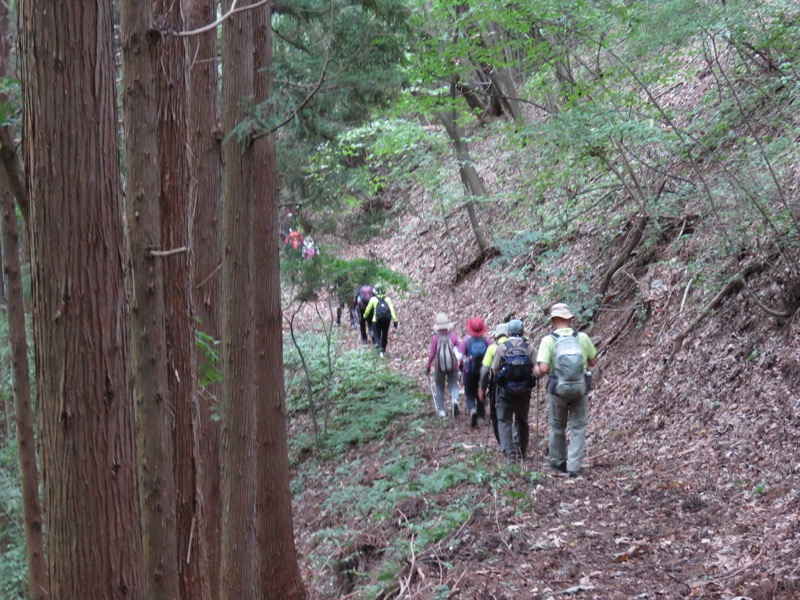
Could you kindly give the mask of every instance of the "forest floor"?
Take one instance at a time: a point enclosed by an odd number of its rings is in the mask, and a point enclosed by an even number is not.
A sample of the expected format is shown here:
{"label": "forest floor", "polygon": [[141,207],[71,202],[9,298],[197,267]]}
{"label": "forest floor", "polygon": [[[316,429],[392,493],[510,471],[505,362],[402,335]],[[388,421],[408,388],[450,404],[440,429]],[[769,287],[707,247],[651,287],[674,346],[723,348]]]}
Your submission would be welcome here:
{"label": "forest floor", "polygon": [[[295,503],[295,523],[301,562],[320,550],[314,534],[336,522],[349,525],[358,541],[334,555],[326,567],[307,565],[306,578],[313,598],[368,598],[336,566],[336,560],[357,555],[352,572],[366,578],[400,528],[436,507],[443,509],[467,497],[474,501],[463,522],[430,547],[415,550],[413,534],[406,536],[410,551],[399,576],[373,597],[495,599],[528,598],[751,598],[755,600],[800,598],[800,366],[795,322],[777,323],[761,317],[741,298],[727,302],[675,359],[666,364],[670,338],[684,329],[691,316],[680,314],[681,293],[662,293],[645,324],[631,325],[627,310],[604,312],[588,331],[601,349],[583,476],[571,479],[546,468],[546,405],[537,393],[531,408],[532,445],[519,473],[507,473],[488,423],[471,430],[461,395],[461,418],[437,418],[423,372],[435,312],[449,308],[461,336],[466,318],[482,315],[491,328],[509,306],[488,299],[481,289],[510,290],[516,283],[498,284],[496,273],[484,268],[459,287],[448,285],[445,274],[434,271],[422,287],[437,294],[394,294],[401,327],[391,332],[386,361],[413,380],[421,394],[419,413],[397,421],[390,435],[353,449],[345,458],[318,464]],[[493,474],[486,480],[462,482],[436,494],[397,505],[390,518],[378,519],[359,514],[358,509],[319,510],[336,487],[342,465],[350,465],[360,485],[368,489],[383,477],[387,447],[396,454],[422,456],[429,470],[454,462],[466,469],[482,460]],[[389,239],[371,250],[407,272],[416,259]],[[546,319],[540,319],[527,334],[536,341],[546,332]],[[517,315],[531,314],[524,305],[532,290],[521,287]]]}

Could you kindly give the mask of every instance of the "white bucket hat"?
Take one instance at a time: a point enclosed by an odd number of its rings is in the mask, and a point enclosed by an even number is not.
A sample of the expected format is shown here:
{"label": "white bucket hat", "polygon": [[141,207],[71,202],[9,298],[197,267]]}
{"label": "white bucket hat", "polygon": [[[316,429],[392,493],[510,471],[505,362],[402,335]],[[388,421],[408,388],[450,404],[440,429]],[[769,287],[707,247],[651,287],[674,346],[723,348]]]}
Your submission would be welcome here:
{"label": "white bucket hat", "polygon": [[435,321],[433,328],[434,331],[438,331],[445,330],[450,331],[454,324],[446,313],[437,313]]}
{"label": "white bucket hat", "polygon": [[553,305],[551,309],[550,318],[555,318],[572,319],[574,315],[571,311],[568,305],[563,303],[558,303]]}

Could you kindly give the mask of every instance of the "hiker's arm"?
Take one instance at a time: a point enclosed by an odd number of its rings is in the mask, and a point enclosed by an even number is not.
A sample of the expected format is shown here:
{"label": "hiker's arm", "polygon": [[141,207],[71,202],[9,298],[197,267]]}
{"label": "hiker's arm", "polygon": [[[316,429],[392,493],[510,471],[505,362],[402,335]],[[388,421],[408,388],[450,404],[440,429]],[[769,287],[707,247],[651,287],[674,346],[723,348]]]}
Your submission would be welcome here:
{"label": "hiker's arm", "polygon": [[480,370],[479,383],[477,394],[479,399],[483,400],[485,396],[485,392],[487,388],[489,379],[490,368],[484,365],[482,365]]}
{"label": "hiker's arm", "polygon": [[534,368],[534,374],[538,377],[542,377],[547,376],[551,366],[547,363],[538,363]]}
{"label": "hiker's arm", "polygon": [[435,337],[432,337],[430,346],[428,359],[426,367],[426,373],[430,373],[433,362],[435,357],[436,351],[436,341]]}
{"label": "hiker's arm", "polygon": [[373,302],[373,299],[370,299],[363,313],[363,317],[365,321],[368,321],[369,317],[370,316],[374,306],[375,306],[376,302]]}
{"label": "hiker's arm", "polygon": [[587,361],[589,368],[594,368],[597,362],[597,360],[596,358],[592,358]]}

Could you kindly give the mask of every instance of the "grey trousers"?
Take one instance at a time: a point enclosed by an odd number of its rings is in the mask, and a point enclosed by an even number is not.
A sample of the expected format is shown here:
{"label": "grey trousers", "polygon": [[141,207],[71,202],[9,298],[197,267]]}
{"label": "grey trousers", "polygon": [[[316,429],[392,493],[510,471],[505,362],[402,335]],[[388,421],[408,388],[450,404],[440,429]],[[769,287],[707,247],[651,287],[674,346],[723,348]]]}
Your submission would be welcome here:
{"label": "grey trousers", "polygon": [[[519,446],[519,450],[524,458],[529,442],[529,432],[528,417],[530,405],[530,392],[524,395],[509,396],[503,388],[497,387],[496,407],[498,423],[498,431],[501,449],[506,458],[507,462],[512,464],[516,462],[518,457],[515,441]],[[516,418],[516,437],[513,425]]]}
{"label": "grey trousers", "polygon": [[[557,396],[548,393],[549,423],[549,464],[556,467],[565,463],[568,472],[579,472],[582,467],[585,451],[585,443],[589,420],[589,404],[587,394],[578,400],[567,401]],[[567,445],[567,426],[569,426],[569,445]]]}
{"label": "grey trousers", "polygon": [[437,411],[443,410],[448,411],[444,404],[444,397],[445,387],[448,388],[452,403],[457,403],[459,397],[458,374],[458,369],[448,373],[437,370],[435,372],[435,398]]}

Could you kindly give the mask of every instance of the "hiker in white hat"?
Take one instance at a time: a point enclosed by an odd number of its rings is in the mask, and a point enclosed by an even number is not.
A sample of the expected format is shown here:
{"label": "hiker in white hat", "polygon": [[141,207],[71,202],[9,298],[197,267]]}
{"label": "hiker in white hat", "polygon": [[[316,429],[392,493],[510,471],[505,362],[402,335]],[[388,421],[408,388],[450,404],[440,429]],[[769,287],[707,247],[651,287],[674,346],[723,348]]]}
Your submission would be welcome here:
{"label": "hiker in white hat", "polygon": [[[548,465],[555,470],[576,477],[581,474],[589,416],[588,394],[590,382],[589,369],[595,367],[597,351],[588,334],[572,330],[571,321],[574,316],[568,305],[558,302],[551,307],[550,315],[553,331],[541,340],[536,359],[535,373],[537,377],[547,376],[547,395],[549,414],[549,446]],[[569,443],[567,446],[567,426],[569,426]]]}
{"label": "hiker in white hat", "polygon": [[437,411],[440,417],[446,417],[448,413],[444,404],[444,393],[446,385],[450,393],[451,405],[450,411],[454,417],[458,415],[458,399],[459,395],[458,368],[461,357],[458,352],[459,340],[457,335],[453,330],[454,324],[446,313],[438,313],[433,324],[433,332],[426,369],[426,375],[430,381],[431,368],[435,365],[435,388],[434,398]]}

